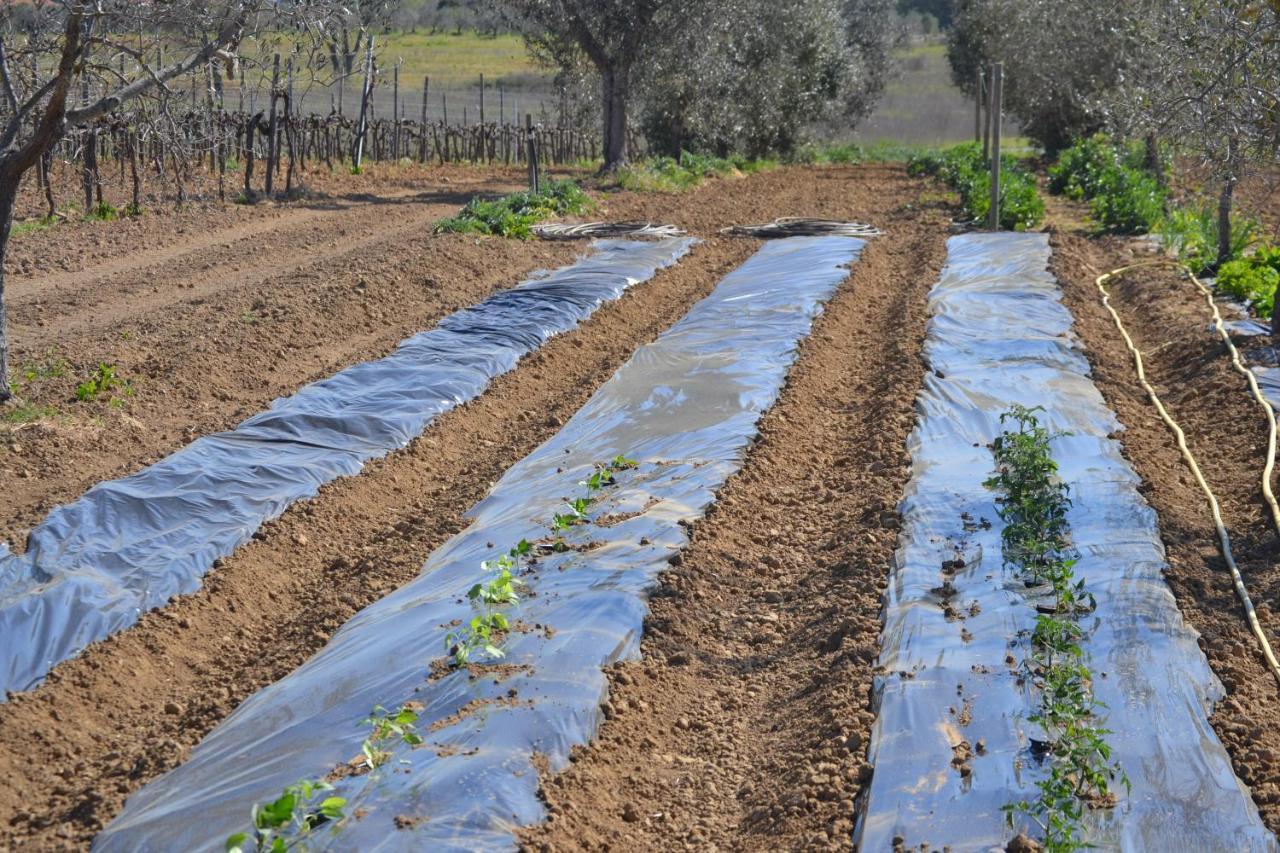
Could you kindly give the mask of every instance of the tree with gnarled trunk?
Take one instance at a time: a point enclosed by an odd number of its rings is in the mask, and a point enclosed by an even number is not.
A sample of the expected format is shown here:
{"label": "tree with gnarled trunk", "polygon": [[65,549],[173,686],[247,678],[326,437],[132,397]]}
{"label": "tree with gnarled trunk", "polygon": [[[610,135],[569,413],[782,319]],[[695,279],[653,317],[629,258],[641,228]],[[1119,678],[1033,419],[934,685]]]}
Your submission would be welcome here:
{"label": "tree with gnarled trunk", "polygon": [[670,0],[505,0],[502,7],[525,23],[525,40],[535,53],[560,68],[571,67],[584,55],[600,75],[604,162],[602,172],[615,171],[628,162],[627,126],[634,72],[646,53],[672,36],[688,21],[684,14],[690,4],[711,0],[690,0],[682,5]]}
{"label": "tree with gnarled trunk", "polygon": [[[0,12],[0,23],[9,24],[0,35],[0,116],[4,129],[0,141],[0,402],[11,398],[3,268],[20,182],[28,170],[45,158],[70,127],[88,125],[107,117],[127,102],[152,93],[168,94],[167,82],[214,62],[234,62],[232,51],[241,41],[252,18],[260,12],[262,1],[143,5],[121,0],[66,0],[54,3],[39,3],[24,9],[21,32]],[[143,47],[134,47],[129,35],[140,32],[143,24],[149,32],[160,32],[173,63],[152,62]]]}

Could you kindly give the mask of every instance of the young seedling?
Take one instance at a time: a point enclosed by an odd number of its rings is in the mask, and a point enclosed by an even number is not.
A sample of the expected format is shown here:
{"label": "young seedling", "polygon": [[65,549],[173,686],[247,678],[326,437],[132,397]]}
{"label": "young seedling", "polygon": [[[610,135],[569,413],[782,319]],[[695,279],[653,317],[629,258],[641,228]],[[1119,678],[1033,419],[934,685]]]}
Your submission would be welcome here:
{"label": "young seedling", "polygon": [[100,362],[95,372],[85,381],[77,385],[75,392],[76,399],[85,402],[95,400],[102,395],[118,391],[129,397],[133,392],[132,383],[128,380],[119,377],[115,366]]}
{"label": "young seedling", "polygon": [[368,726],[371,730],[362,744],[362,751],[369,769],[376,769],[386,763],[393,756],[390,748],[397,741],[412,747],[423,743],[423,738],[416,731],[419,706],[415,707],[416,703],[403,704],[395,713],[389,713],[381,706],[376,706],[370,716],[362,721],[362,725]]}
{"label": "young seedling", "polygon": [[506,616],[498,611],[476,615],[463,627],[446,635],[445,642],[446,651],[453,658],[455,667],[462,667],[468,664],[473,653],[481,651],[495,659],[504,657],[505,653],[495,645],[494,635],[509,630],[510,624]]}
{"label": "young seedling", "polygon": [[331,785],[318,781],[303,780],[287,787],[279,798],[266,804],[254,804],[251,813],[253,831],[235,833],[225,840],[226,853],[284,853],[289,850],[301,848],[310,834],[317,828],[326,823],[342,819],[346,799],[330,795],[316,802],[318,795],[333,790]]}
{"label": "young seedling", "polygon": [[1022,669],[1040,695],[1040,710],[1028,719],[1042,728],[1047,739],[1042,750],[1049,760],[1049,775],[1037,782],[1039,797],[1034,801],[1024,800],[1003,806],[1011,827],[1019,816],[1027,817],[1040,827],[1047,853],[1064,853],[1086,846],[1082,836],[1084,808],[1115,805],[1109,783],[1118,777],[1127,790],[1130,782],[1112,758],[1105,737],[1109,732],[1091,722],[1102,707],[1092,694],[1092,679],[1082,647],[1083,631],[1073,619],[1094,607],[1093,596],[1073,574],[1077,560],[1070,544],[1068,487],[1057,479],[1057,466],[1050,453],[1050,442],[1063,433],[1051,433],[1039,424],[1035,409],[1016,406],[1001,416],[1001,423],[1016,422],[1016,430],[1006,430],[992,444],[997,473],[985,485],[1000,492],[998,513],[1005,524],[1002,536],[1004,562],[1017,570],[1029,587],[1050,587],[1053,603],[1036,605],[1041,612],[1029,639],[1030,650]]}

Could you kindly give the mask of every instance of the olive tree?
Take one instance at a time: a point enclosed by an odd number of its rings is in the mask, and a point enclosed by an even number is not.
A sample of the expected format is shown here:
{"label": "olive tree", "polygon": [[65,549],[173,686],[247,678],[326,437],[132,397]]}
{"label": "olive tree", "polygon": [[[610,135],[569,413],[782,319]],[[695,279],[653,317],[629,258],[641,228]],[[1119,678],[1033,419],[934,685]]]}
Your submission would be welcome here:
{"label": "olive tree", "polygon": [[572,86],[581,80],[586,67],[598,77],[606,172],[627,162],[627,120],[635,113],[654,148],[676,154],[685,147],[716,151],[785,152],[794,148],[808,125],[840,114],[853,121],[870,111],[887,78],[896,28],[892,0],[641,0],[634,3],[593,0],[492,0],[507,10],[511,24],[520,26],[535,54],[560,70],[561,81]]}
{"label": "olive tree", "polygon": [[814,123],[840,118],[852,123],[870,111],[888,76],[896,23],[891,0],[728,0],[698,8],[685,28],[652,57],[640,73],[641,123],[653,148],[676,156],[684,148],[727,154],[732,150],[755,156],[794,151]]}
{"label": "olive tree", "polygon": [[955,83],[968,94],[975,94],[979,70],[999,61],[1004,64],[1004,102],[1006,111],[1017,119],[1022,131],[1051,153],[1067,146],[1075,139],[1103,129],[1108,120],[1107,105],[1125,78],[1126,69],[1140,57],[1135,17],[1127,4],[1108,0],[1080,0],[1067,4],[1049,0],[956,0],[948,40],[948,54]]}
{"label": "olive tree", "polygon": [[[214,62],[232,62],[234,49],[259,11],[259,0],[225,0],[141,4],[127,0],[59,0],[22,7],[8,3],[0,14],[0,163],[0,402],[10,397],[9,352],[4,305],[3,266],[20,183],[24,175],[63,137],[69,127],[92,124],[147,93],[165,92],[167,82]],[[138,32],[158,33],[172,61],[160,62],[156,52],[139,45]]]}
{"label": "olive tree", "polygon": [[604,171],[612,171],[626,164],[629,157],[627,137],[628,113],[632,98],[634,72],[656,48],[679,34],[693,8],[712,0],[506,0],[499,4],[508,14],[512,23],[520,25],[527,42],[534,53],[565,70],[589,62],[599,76],[603,135]]}
{"label": "olive tree", "polygon": [[1218,189],[1218,265],[1230,258],[1232,247],[1231,215],[1236,184],[1253,164],[1272,164],[1280,141],[1280,3],[1255,0],[1171,0],[1159,3],[1148,1],[1131,8],[1142,44],[1143,63],[1134,69],[1109,106],[1118,124],[1144,129],[1175,141],[1178,150],[1199,160],[1214,176]]}

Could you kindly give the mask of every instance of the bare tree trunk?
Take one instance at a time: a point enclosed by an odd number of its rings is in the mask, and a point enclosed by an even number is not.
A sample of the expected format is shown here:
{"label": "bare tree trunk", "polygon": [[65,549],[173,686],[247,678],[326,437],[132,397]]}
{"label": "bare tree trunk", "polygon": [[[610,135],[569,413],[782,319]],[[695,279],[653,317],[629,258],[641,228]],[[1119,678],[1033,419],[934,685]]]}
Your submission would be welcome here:
{"label": "bare tree trunk", "polygon": [[1145,137],[1145,153],[1146,167],[1155,177],[1158,186],[1162,189],[1166,187],[1166,177],[1164,171],[1164,166],[1160,152],[1158,139],[1155,133],[1148,133]]}
{"label": "bare tree trunk", "polygon": [[1238,140],[1232,138],[1228,140],[1226,170],[1223,174],[1218,206],[1218,251],[1215,269],[1231,260],[1232,241],[1231,218],[1234,190],[1239,174]]}
{"label": "bare tree trunk", "polygon": [[606,173],[615,171],[627,163],[628,157],[626,128],[627,124],[626,113],[629,83],[629,67],[614,64],[601,69],[602,86],[604,163],[600,172]]}
{"label": "bare tree trunk", "polygon": [[5,164],[0,164],[0,195],[0,402],[4,402],[12,396],[9,373],[9,353],[7,320],[4,293],[4,265],[12,222],[14,205],[16,200],[21,171],[14,175],[6,174],[9,170],[4,168]]}
{"label": "bare tree trunk", "polygon": [[57,214],[55,201],[51,185],[51,163],[53,155],[53,149],[51,147],[41,155],[39,162],[39,168],[42,175],[44,192],[48,210],[47,216],[51,221]]}

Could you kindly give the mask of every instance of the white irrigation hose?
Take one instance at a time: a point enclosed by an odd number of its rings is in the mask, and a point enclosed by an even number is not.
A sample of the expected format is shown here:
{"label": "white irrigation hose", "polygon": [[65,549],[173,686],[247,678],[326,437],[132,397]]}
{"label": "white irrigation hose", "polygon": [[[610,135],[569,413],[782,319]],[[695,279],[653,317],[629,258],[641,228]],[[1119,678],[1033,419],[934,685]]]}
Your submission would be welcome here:
{"label": "white irrigation hose", "polygon": [[873,226],[862,223],[825,219],[794,217],[781,217],[770,223],[755,225],[736,225],[721,229],[719,233],[734,236],[742,236],[760,238],[775,238],[797,236],[845,236],[867,238],[880,236],[884,233]]}
{"label": "white irrigation hose", "polygon": [[595,222],[576,224],[560,224],[556,223],[535,225],[531,231],[542,240],[567,240],[604,237],[644,237],[663,238],[684,236],[687,232],[673,225],[656,225],[648,222],[628,221],[626,222]]}
{"label": "white irrigation hose", "polygon": [[1141,354],[1111,304],[1107,286],[1108,282],[1137,268],[1155,266],[1174,266],[1184,271],[1206,298],[1212,312],[1215,327],[1231,354],[1233,366],[1248,379],[1253,396],[1266,413],[1269,426],[1267,458],[1262,478],[1262,491],[1272,513],[1273,523],[1280,534],[1280,510],[1270,484],[1276,454],[1277,434],[1275,413],[1260,391],[1254,376],[1243,364],[1235,347],[1226,331],[1211,292],[1185,265],[1169,260],[1157,260],[1126,266],[1101,275],[1095,281],[1102,298],[1102,304],[1107,309],[1133,357],[1138,379],[1166,425],[1175,435],[1180,452],[1208,501],[1224,558],[1231,572],[1235,588],[1245,610],[1248,622],[1274,676],[1280,684],[1280,665],[1263,630],[1233,554],[1230,538],[1223,521],[1218,500],[1206,481],[1198,464],[1187,444],[1184,432],[1168,413],[1155,390],[1147,380]]}

